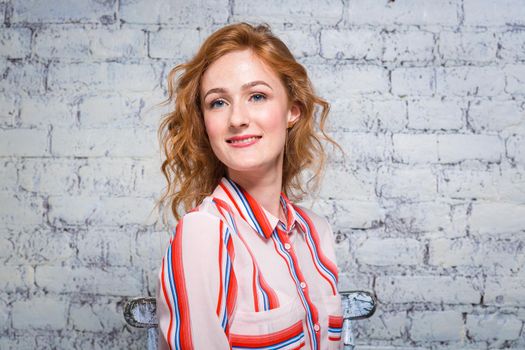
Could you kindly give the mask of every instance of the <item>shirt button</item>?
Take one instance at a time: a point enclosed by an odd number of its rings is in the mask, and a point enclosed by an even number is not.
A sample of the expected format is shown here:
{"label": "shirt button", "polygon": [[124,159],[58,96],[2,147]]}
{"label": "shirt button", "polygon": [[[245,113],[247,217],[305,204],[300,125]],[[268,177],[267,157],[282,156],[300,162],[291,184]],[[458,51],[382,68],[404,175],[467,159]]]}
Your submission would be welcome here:
{"label": "shirt button", "polygon": [[302,289],[305,289],[307,286],[305,282],[301,282],[300,285]]}
{"label": "shirt button", "polygon": [[320,331],[320,327],[319,324],[315,324],[314,327],[315,332],[319,332]]}
{"label": "shirt button", "polygon": [[289,243],[285,243],[284,246],[286,250],[290,250],[291,249],[291,245]]}

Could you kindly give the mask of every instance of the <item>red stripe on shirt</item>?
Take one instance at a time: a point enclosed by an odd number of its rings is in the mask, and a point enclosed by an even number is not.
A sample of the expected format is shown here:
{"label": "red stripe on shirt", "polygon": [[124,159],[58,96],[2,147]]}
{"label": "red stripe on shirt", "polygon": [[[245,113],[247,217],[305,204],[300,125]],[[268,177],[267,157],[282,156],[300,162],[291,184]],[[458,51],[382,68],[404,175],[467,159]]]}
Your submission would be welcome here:
{"label": "red stripe on shirt", "polygon": [[178,309],[180,320],[180,329],[179,334],[181,347],[185,349],[193,349],[193,345],[191,333],[190,313],[189,308],[188,298],[186,290],[182,254],[182,232],[183,222],[179,221],[174,239],[172,245],[172,263],[173,275],[176,287],[178,304]]}
{"label": "red stripe on shirt", "polygon": [[237,202],[232,195],[226,186],[221,182],[222,183],[219,183],[220,186],[224,191],[236,208],[238,212],[245,221],[246,221],[246,219],[241,210],[237,204]]}
{"label": "red stripe on shirt", "polygon": [[[173,318],[173,313],[172,304],[168,298],[168,296],[165,283],[165,260],[163,257],[162,261],[161,278],[161,286],[164,298],[169,309],[169,316],[170,314],[167,336],[167,340],[171,339],[171,335]],[[171,344],[172,343],[168,341],[168,345],[170,350],[172,349]]]}
{"label": "red stripe on shirt", "polygon": [[281,343],[286,341],[301,334],[303,331],[302,321],[300,320],[291,326],[287,328],[280,331],[263,335],[249,335],[231,334],[230,337],[232,346],[242,347],[247,348],[258,348],[267,347]]}
{"label": "red stripe on shirt", "polygon": [[[322,251],[319,236],[315,227],[311,220],[306,213],[299,208],[295,208],[308,224],[312,238],[316,247],[318,257],[321,263],[334,275],[337,283],[338,277],[338,270],[335,264],[326,257]],[[327,281],[330,285],[332,289],[333,294],[336,295],[337,291],[336,287],[333,281],[324,274],[319,268],[316,263],[316,261],[312,251],[310,251],[315,266],[318,271]]]}
{"label": "red stripe on shirt", "polygon": [[219,273],[220,279],[219,277],[220,284],[219,293],[217,303],[216,312],[217,316],[220,316],[222,302],[223,284],[223,261],[222,263],[223,257],[223,239],[224,241],[223,232],[223,223],[221,219],[219,230],[220,234],[219,255],[218,261],[219,263]]}

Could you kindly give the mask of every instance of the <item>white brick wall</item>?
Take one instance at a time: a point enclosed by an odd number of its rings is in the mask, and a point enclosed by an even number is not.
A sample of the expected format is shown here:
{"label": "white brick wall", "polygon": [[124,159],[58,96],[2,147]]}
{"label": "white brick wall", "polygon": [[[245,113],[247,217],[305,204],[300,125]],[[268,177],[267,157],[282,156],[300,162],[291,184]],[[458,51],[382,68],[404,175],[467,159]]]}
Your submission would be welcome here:
{"label": "white brick wall", "polygon": [[406,0],[388,1],[346,0],[300,1],[278,0],[251,1],[119,0],[58,1],[30,0],[2,0],[0,8],[0,349],[145,349],[145,331],[126,328],[122,315],[125,298],[155,294],[157,269],[168,238],[168,230],[160,226],[154,205],[163,186],[156,133],[159,117],[166,110],[155,106],[166,96],[166,75],[170,68],[191,56],[207,34],[227,23],[245,20],[270,23],[308,70],[318,92],[333,104],[328,127],[347,155],[330,152],[330,163],[320,196],[312,205],[329,218],[338,237],[336,250],[340,268],[340,288],[372,290],[380,300],[375,317],[357,322],[358,349],[525,349],[525,7],[522,0]]}

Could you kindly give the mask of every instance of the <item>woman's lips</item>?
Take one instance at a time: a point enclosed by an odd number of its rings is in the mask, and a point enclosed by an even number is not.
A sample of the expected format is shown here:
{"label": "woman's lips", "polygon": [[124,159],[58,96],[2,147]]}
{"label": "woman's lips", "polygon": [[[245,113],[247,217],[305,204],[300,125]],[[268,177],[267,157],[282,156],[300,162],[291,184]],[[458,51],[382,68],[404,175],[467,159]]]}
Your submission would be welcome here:
{"label": "woman's lips", "polygon": [[252,135],[246,135],[244,136],[237,136],[227,139],[226,142],[230,144],[233,147],[246,147],[255,144],[261,137],[262,136]]}

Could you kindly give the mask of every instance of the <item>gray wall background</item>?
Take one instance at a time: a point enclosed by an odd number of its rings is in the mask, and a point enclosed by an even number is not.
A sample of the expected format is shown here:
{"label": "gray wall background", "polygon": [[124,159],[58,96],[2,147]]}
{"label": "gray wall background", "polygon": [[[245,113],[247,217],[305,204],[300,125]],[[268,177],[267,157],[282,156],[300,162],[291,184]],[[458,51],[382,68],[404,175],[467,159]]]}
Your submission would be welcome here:
{"label": "gray wall background", "polygon": [[333,155],[320,196],[312,206],[330,218],[336,233],[341,288],[373,290],[379,299],[379,308],[373,319],[358,322],[359,349],[450,349],[525,348],[525,98],[525,3],[521,0],[368,0],[276,1],[220,0],[206,1],[92,0],[78,1],[10,0],[0,2],[0,320],[0,349],[144,349],[145,332],[128,328],[121,317],[125,298],[155,293],[157,269],[169,235],[152,208],[165,182],[158,171],[160,159],[155,133],[162,109],[154,107],[164,96],[168,69],[190,56],[209,33],[227,23],[241,21],[268,22],[307,67],[319,93],[332,103],[330,130],[349,155],[346,159]]}

